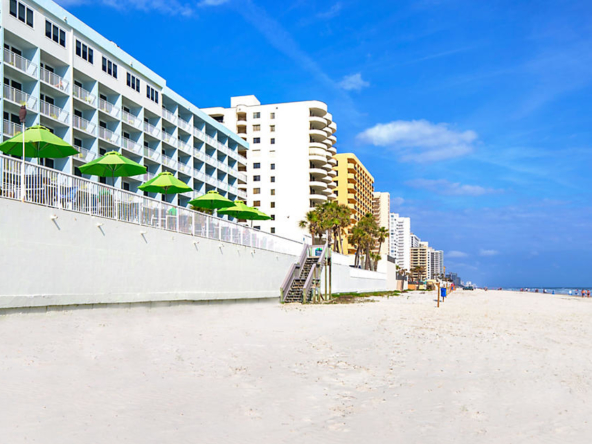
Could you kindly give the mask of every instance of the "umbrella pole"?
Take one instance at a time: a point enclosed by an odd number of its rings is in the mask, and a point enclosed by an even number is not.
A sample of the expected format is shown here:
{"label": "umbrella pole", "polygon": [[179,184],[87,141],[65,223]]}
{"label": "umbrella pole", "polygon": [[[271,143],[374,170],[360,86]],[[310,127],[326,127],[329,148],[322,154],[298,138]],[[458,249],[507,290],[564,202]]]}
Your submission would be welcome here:
{"label": "umbrella pole", "polygon": [[25,121],[23,118],[22,122],[22,126],[23,148],[22,156],[21,175],[21,198],[22,202],[25,202],[25,168],[25,158],[26,160],[25,153]]}

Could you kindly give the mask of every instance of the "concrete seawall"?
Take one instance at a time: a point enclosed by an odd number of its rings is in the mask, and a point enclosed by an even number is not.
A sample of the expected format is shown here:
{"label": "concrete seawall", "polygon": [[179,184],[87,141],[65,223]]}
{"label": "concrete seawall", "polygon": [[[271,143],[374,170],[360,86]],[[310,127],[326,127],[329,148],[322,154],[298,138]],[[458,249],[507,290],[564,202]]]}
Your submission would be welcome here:
{"label": "concrete seawall", "polygon": [[[100,218],[78,213],[8,200],[0,198],[0,309],[62,305],[125,303],[174,301],[202,301],[279,298],[279,288],[291,264],[296,260],[296,256],[248,247]],[[333,270],[333,292],[387,290],[386,274],[353,269],[335,259]]]}

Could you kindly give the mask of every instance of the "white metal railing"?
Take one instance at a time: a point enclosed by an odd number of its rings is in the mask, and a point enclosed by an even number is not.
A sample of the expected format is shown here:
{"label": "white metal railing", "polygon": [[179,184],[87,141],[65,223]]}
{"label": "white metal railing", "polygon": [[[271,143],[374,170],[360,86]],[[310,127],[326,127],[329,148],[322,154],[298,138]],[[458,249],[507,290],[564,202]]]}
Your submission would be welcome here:
{"label": "white metal railing", "polygon": [[159,137],[160,135],[161,130],[147,122],[144,122],[144,131],[148,133],[154,137]]}
{"label": "white metal railing", "polygon": [[78,98],[78,99],[87,103],[90,105],[94,105],[96,98],[95,96],[88,91],[81,87],[77,85],[73,85],[73,93],[74,97]]}
{"label": "white metal railing", "polygon": [[204,162],[205,162],[205,154],[197,149],[199,148],[194,148],[193,152],[194,156],[195,157],[200,160]]}
{"label": "white metal railing", "polygon": [[172,146],[175,146],[176,148],[176,139],[170,134],[165,131],[163,131],[162,134],[162,140]]}
{"label": "white metal railing", "polygon": [[205,161],[209,164],[213,166],[217,166],[217,159],[209,155],[205,154]]}
{"label": "white metal railing", "polygon": [[178,126],[187,131],[190,132],[191,128],[191,124],[180,117],[179,117],[177,122]]}
{"label": "white metal railing", "polygon": [[187,165],[180,162],[178,164],[178,170],[188,175],[191,175],[191,170],[193,169]]}
{"label": "white metal railing", "polygon": [[193,177],[203,182],[205,182],[206,178],[206,174],[203,172],[194,169],[194,172]]}
{"label": "white metal railing", "polygon": [[243,200],[246,200],[247,198],[247,194],[246,190],[243,190],[239,189],[237,195],[239,197]]}
{"label": "white metal railing", "polygon": [[4,62],[12,66],[26,74],[33,77],[36,75],[37,65],[25,58],[5,48],[4,51]]}
{"label": "white metal railing", "polygon": [[193,132],[195,136],[199,138],[203,141],[205,141],[205,133],[197,128],[195,127],[194,126]]}
{"label": "white metal railing", "polygon": [[152,179],[152,178],[156,177],[156,174],[148,172],[144,174],[136,177],[143,182],[145,182]]}
{"label": "white metal railing", "polygon": [[126,123],[137,128],[140,128],[142,122],[137,116],[133,115],[128,112],[124,111],[122,111],[122,120]]}
{"label": "white metal railing", "polygon": [[120,136],[116,134],[107,128],[99,127],[99,138],[100,138],[113,144],[118,145],[119,143]]}
{"label": "white metal railing", "polygon": [[4,85],[3,91],[5,100],[8,100],[20,106],[22,105],[26,105],[27,109],[35,111],[37,110],[37,98],[34,97],[22,91],[7,85]]}
{"label": "white metal railing", "polygon": [[73,126],[76,128],[86,132],[92,135],[96,135],[95,134],[96,125],[93,123],[81,117],[77,116],[73,116]]}
{"label": "white metal railing", "polygon": [[8,120],[4,119],[3,130],[3,134],[6,136],[12,137],[22,132],[22,125],[12,122]]}
{"label": "white metal railing", "polygon": [[171,122],[176,124],[177,120],[177,116],[175,114],[164,108],[162,108],[162,116]]}
{"label": "white metal railing", "polygon": [[143,147],[139,144],[125,137],[122,137],[122,147],[131,151],[138,154],[142,154],[143,150],[142,149]]}
{"label": "white metal railing", "polygon": [[162,163],[165,165],[170,167],[174,169],[177,169],[178,164],[177,160],[174,159],[168,156],[163,154],[162,157]]}
{"label": "white metal railing", "polygon": [[149,158],[154,161],[159,162],[160,162],[162,154],[159,152],[153,149],[148,147],[144,147],[144,156]]}
{"label": "white metal railing", "polygon": [[99,100],[99,109],[113,116],[114,117],[118,117],[121,110],[117,107],[111,103],[101,98]]}
{"label": "white metal railing", "polygon": [[41,100],[40,103],[40,110],[41,114],[64,123],[68,123],[69,113],[65,110],[56,106],[45,101]]}
{"label": "white metal railing", "polygon": [[192,147],[188,144],[182,141],[183,140],[178,140],[177,142],[179,149],[180,149],[185,152],[190,154],[192,151]]}
{"label": "white metal railing", "polygon": [[298,255],[302,247],[301,243],[272,234],[262,232],[240,224],[147,197],[75,176],[62,173],[49,168],[26,162],[24,181],[21,174],[22,160],[0,155],[0,198],[19,200],[24,197],[25,202],[82,214],[177,232],[183,234],[287,254]]}
{"label": "white metal railing", "polygon": [[44,68],[40,68],[40,79],[45,83],[59,90],[64,92],[68,92],[69,82],[62,77]]}
{"label": "white metal railing", "polygon": [[207,143],[213,147],[217,147],[217,140],[212,137],[206,134],[205,137],[205,139],[206,143]]}
{"label": "white metal railing", "polygon": [[237,176],[239,180],[240,180],[246,183],[247,181],[247,176],[246,174],[242,172],[238,172]]}
{"label": "white metal railing", "polygon": [[75,154],[75,158],[81,159],[86,162],[92,161],[96,158],[96,154],[89,150],[85,148],[79,146],[75,146],[75,147],[80,153],[76,155]]}

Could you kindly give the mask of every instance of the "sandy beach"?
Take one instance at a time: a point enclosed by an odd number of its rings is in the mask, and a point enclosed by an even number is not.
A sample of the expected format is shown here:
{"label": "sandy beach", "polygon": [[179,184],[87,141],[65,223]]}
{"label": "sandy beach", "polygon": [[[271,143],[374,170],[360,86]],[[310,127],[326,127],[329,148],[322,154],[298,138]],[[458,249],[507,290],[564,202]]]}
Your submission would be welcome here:
{"label": "sandy beach", "polygon": [[12,313],[0,315],[0,442],[9,444],[36,443],[333,443],[588,443],[592,434],[592,299],[495,291],[459,291],[436,309],[433,293],[415,293],[357,304],[303,306],[256,303],[86,309],[32,313]]}

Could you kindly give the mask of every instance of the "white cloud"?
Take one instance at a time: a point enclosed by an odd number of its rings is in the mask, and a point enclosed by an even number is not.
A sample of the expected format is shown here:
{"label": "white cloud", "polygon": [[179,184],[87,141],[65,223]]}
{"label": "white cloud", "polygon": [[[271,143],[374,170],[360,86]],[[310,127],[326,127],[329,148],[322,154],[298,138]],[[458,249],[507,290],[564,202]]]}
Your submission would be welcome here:
{"label": "white cloud", "polygon": [[479,253],[481,257],[482,256],[488,257],[491,256],[495,256],[499,254],[500,253],[496,250],[488,249],[481,249]]}
{"label": "white cloud", "polygon": [[[119,0],[56,0],[60,5],[65,7],[93,3],[115,8],[120,10],[132,8],[148,12],[155,11],[172,15],[191,16],[194,12],[193,8],[189,2],[182,3],[177,0],[127,0],[123,2]],[[208,0],[212,1],[216,0]]]}
{"label": "white cloud", "polygon": [[316,14],[316,17],[324,19],[329,19],[334,17],[338,15],[341,10],[342,10],[343,6],[341,2],[337,2],[328,10],[327,11]]}
{"label": "white cloud", "polygon": [[425,120],[404,121],[400,120],[384,124],[378,124],[357,135],[359,141],[392,149],[398,156],[400,161],[411,162],[431,162],[463,156],[471,153],[474,149],[474,144],[479,136],[473,130],[457,131],[450,129],[448,124],[444,123],[435,124]]}
{"label": "white cloud", "polygon": [[357,73],[345,77],[339,82],[339,86],[345,90],[349,91],[353,90],[358,91],[371,85],[370,83],[362,79],[361,73]]}
{"label": "white cloud", "polygon": [[460,251],[454,251],[454,250],[446,253],[445,257],[450,258],[463,258],[468,256],[468,254]]}
{"label": "white cloud", "polygon": [[424,189],[438,194],[447,195],[458,195],[477,196],[494,193],[500,191],[491,188],[487,188],[477,185],[469,185],[452,182],[445,179],[416,179],[405,182],[406,184],[414,188]]}
{"label": "white cloud", "polygon": [[402,205],[405,201],[402,197],[394,197],[390,199],[391,207],[394,206],[395,208]]}

